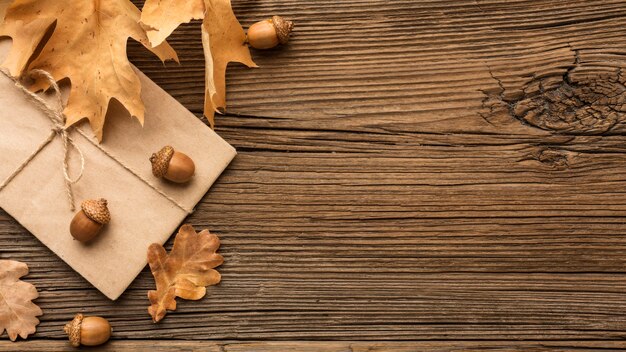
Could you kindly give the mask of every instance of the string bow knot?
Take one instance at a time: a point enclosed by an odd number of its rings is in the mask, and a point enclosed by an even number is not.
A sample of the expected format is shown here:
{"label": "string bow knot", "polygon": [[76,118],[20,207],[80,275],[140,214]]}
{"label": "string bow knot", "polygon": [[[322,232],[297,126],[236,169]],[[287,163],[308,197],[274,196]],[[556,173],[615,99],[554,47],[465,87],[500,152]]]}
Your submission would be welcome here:
{"label": "string bow knot", "polygon": [[[72,126],[66,127],[66,117],[63,112],[65,108],[60,89],[53,76],[47,71],[38,69],[34,69],[29,72],[30,76],[36,75],[44,78],[53,90],[56,101],[56,107],[50,107],[47,102],[39,95],[32,92],[6,71],[0,68],[0,72],[13,80],[15,86],[23,92],[30,99],[39,106],[52,123],[50,134],[27,159],[10,174],[0,185],[0,191],[8,185],[35,157],[42,150],[58,135],[61,139],[63,143],[63,173],[66,189],[71,211],[75,210],[72,185],[78,182],[83,175],[85,168],[85,159],[81,150],[71,137],[70,132],[74,131],[83,137],[94,146],[107,156],[118,163],[122,167],[163,197],[188,214],[193,213],[193,209],[188,208],[148,180],[130,166],[121,161],[108,151],[95,142],[81,130]],[[72,148],[76,150],[79,154],[81,163],[79,171],[75,178],[70,177],[69,153]]]}
{"label": "string bow knot", "polygon": [[[51,132],[48,137],[39,146],[19,167],[0,184],[0,190],[6,187],[15,176],[17,176],[36,155],[58,135],[61,139],[63,143],[63,173],[66,189],[71,211],[75,210],[74,198],[72,185],[78,182],[82,178],[85,167],[85,159],[81,150],[71,137],[67,127],[65,126],[66,118],[63,112],[65,107],[60,89],[54,77],[48,71],[37,69],[29,71],[30,76],[38,76],[43,77],[53,90],[56,102],[56,107],[50,107],[46,101],[39,95],[32,92],[17,80],[14,80],[16,87],[23,91],[32,100],[40,106],[52,123]],[[78,152],[80,158],[81,164],[78,174],[74,179],[70,176],[69,153],[72,148]],[[2,71],[6,75],[11,77],[7,72]]]}

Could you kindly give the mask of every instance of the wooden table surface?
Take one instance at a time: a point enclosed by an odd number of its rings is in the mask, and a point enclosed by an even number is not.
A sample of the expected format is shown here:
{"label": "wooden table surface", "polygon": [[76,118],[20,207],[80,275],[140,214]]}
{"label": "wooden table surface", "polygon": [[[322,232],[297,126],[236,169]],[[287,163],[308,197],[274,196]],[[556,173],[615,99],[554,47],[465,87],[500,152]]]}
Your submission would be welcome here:
{"label": "wooden table surface", "polygon": [[[148,317],[146,292],[155,285],[147,268],[117,302],[109,301],[5,213],[0,210],[0,258],[24,261],[32,270],[26,280],[38,286],[44,316],[36,334],[26,342],[10,343],[3,337],[0,350],[68,350],[61,326],[78,311],[108,317],[114,326],[114,339],[103,350],[298,351],[601,350],[626,348],[626,24],[625,0],[233,0],[234,10],[245,27],[272,14],[282,14],[298,24],[292,42],[282,49],[252,53],[260,69],[248,69],[233,64],[228,73],[228,115],[217,118],[217,132],[240,151],[238,156],[187,221],[198,228],[208,228],[222,238],[223,279],[201,302],[179,301],[177,310],[155,326]],[[137,44],[130,44],[129,55],[136,65],[198,116],[203,104],[203,57],[198,23],[182,26],[171,39],[183,62],[164,66]]]}

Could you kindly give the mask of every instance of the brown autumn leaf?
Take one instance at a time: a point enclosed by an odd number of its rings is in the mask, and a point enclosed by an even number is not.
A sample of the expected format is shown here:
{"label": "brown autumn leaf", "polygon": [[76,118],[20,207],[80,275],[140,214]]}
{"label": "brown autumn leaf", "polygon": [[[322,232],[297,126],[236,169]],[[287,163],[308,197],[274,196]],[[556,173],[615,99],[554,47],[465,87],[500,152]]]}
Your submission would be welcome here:
{"label": "brown autumn leaf", "polygon": [[27,275],[29,270],[26,264],[20,262],[8,260],[0,260],[0,336],[6,330],[11,340],[15,341],[18,335],[24,339],[35,332],[39,321],[36,317],[44,314],[38,306],[31,302],[38,297],[38,293],[36,289],[32,284],[19,280],[23,276]]}
{"label": "brown autumn leaf", "polygon": [[213,269],[223,263],[223,257],[216,252],[220,244],[219,238],[205,230],[197,233],[191,225],[184,225],[179,229],[169,256],[162,245],[156,243],[151,245],[148,250],[148,262],[156,283],[156,290],[148,291],[148,297],[151,303],[148,311],[156,324],[166,315],[167,310],[176,310],[176,297],[191,300],[198,300],[204,297],[206,293],[206,286],[214,285],[220,282],[221,278],[219,272]]}
{"label": "brown autumn leaf", "polygon": [[[14,0],[6,11],[4,21],[0,28],[0,36],[12,37],[13,43],[10,53],[2,66],[15,77],[20,77],[32,69],[42,69],[50,72],[57,82],[68,77],[72,86],[65,112],[68,127],[87,117],[96,136],[101,140],[106,113],[111,99],[116,99],[135,117],[143,124],[145,108],[140,96],[141,88],[140,82],[127,58],[126,47],[129,36],[138,41],[164,61],[170,59],[178,61],[175,51],[165,42],[153,48],[150,44],[143,28],[138,22],[140,18],[140,10],[128,0],[56,0],[52,1],[38,0]],[[38,81],[30,88],[34,91],[49,88],[44,81]],[[37,54],[38,46],[42,50]]]}
{"label": "brown autumn leaf", "polygon": [[221,112],[226,106],[226,97],[225,74],[229,62],[239,62],[251,67],[257,67],[251,57],[249,49],[246,43],[246,34],[232,11],[230,0],[147,0],[142,10],[141,22],[145,28],[152,45],[159,45],[170,35],[175,28],[194,19],[203,19],[202,30],[202,38],[205,56],[205,92],[204,113],[212,127],[214,124],[214,112]]}

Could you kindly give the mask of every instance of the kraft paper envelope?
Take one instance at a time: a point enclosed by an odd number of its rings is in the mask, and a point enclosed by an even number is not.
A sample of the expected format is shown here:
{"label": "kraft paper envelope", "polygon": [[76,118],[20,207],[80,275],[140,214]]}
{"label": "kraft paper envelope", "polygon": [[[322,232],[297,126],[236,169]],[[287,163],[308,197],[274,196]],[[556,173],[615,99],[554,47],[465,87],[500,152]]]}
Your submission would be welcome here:
{"label": "kraft paper envelope", "polygon": [[[152,243],[164,243],[176,230],[235,156],[236,150],[142,73],[137,71],[142,83],[142,95],[146,108],[144,128],[118,104],[111,104],[104,133],[104,141],[99,145],[86,123],[79,127],[88,138],[74,131],[70,135],[86,157],[83,177],[73,187],[77,210],[84,199],[104,198],[108,200],[112,219],[96,240],[86,245],[74,240],[69,233],[69,224],[74,215],[71,211],[66,192],[62,164],[64,156],[61,138],[57,136],[36,155],[0,192],[0,206],[75,270],[108,297],[114,300],[118,298],[146,265],[147,248]],[[48,117],[5,75],[0,74],[0,183],[10,177],[51,133],[52,124]],[[167,144],[187,154],[196,162],[196,174],[189,184],[177,185],[155,178],[151,172],[150,155]],[[10,40],[1,40],[0,45],[0,62],[10,47]],[[72,174],[77,172],[76,151],[71,151]]]}

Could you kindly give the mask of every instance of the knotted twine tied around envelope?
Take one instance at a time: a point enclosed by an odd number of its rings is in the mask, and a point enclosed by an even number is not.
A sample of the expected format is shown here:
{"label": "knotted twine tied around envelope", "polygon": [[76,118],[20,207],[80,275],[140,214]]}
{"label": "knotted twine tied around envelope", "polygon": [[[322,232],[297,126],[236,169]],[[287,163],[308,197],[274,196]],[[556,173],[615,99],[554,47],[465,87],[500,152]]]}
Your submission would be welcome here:
{"label": "knotted twine tied around envelope", "polygon": [[[63,100],[60,88],[52,75],[48,71],[37,69],[31,70],[28,74],[42,76],[52,88],[57,104],[57,108],[51,108],[45,100],[37,94],[32,92],[11,75],[4,70],[0,69],[1,73],[11,79],[15,85],[20,90],[43,111],[50,120],[52,124],[51,131],[49,135],[7,178],[0,183],[0,192],[57,136],[58,135],[63,140],[63,173],[67,195],[71,212],[75,211],[75,203],[72,189],[72,185],[77,183],[82,177],[85,169],[85,159],[81,150],[73,140],[70,135],[70,129],[76,131],[100,150],[150,187],[162,196],[184,211],[189,214],[193,213],[193,209],[188,209],[156,187],[150,182],[142,177],[131,168],[119,160],[95,143],[79,129],[65,125],[66,118],[63,113],[64,107]],[[72,147],[78,152],[81,163],[78,175],[74,178],[70,177],[69,154]]]}
{"label": "knotted twine tied around envelope", "polygon": [[[85,158],[84,176],[73,187],[77,210],[84,199],[106,197],[113,218],[96,240],[88,245],[76,241],[68,232],[70,214],[62,171],[63,141],[56,135],[0,193],[0,207],[74,270],[112,301],[117,299],[145,267],[147,261],[146,250],[151,243],[165,243],[178,229],[189,213],[157,191],[164,192],[188,209],[194,209],[203,198],[220,202],[220,191],[212,198],[205,195],[236,156],[236,150],[179,102],[133,66],[141,84],[141,98],[145,105],[145,124],[138,123],[120,103],[112,102],[108,108],[106,130],[106,140],[99,143],[86,122],[68,131],[76,145],[80,146]],[[31,100],[27,93],[17,88],[13,79],[0,74],[0,184],[17,169],[51,132],[52,124],[43,109]],[[189,155],[197,166],[195,176],[189,183],[182,185],[169,183],[153,176],[148,157],[167,143]],[[70,149],[71,178],[76,178],[80,165],[77,151]],[[10,42],[0,40],[0,59],[8,51]],[[55,108],[56,101],[52,94],[44,97],[50,107]],[[133,175],[122,163],[130,167],[139,177]],[[61,87],[65,103],[65,90]]]}
{"label": "knotted twine tied around envelope", "polygon": [[[18,175],[34,157],[58,135],[63,139],[63,151],[64,155],[63,162],[63,173],[71,212],[75,210],[75,204],[72,189],[72,185],[78,182],[83,175],[85,164],[84,156],[82,152],[69,135],[69,132],[65,125],[65,118],[63,114],[63,102],[59,86],[51,75],[45,71],[36,69],[29,72],[32,75],[39,75],[45,78],[53,89],[58,105],[56,109],[50,108],[43,98],[29,90],[18,81],[14,79],[3,70],[0,71],[15,82],[15,86],[23,92],[44,111],[52,123],[52,129],[49,135],[24,162],[15,169],[0,185],[0,191],[6,187],[14,177]],[[69,155],[70,147],[74,148],[79,154],[81,162],[80,170],[77,176],[73,180],[69,174]]]}

